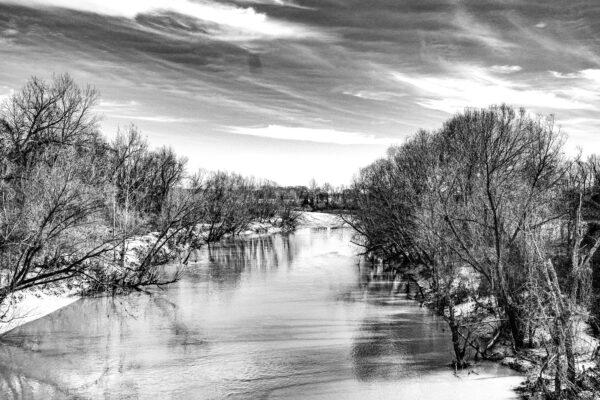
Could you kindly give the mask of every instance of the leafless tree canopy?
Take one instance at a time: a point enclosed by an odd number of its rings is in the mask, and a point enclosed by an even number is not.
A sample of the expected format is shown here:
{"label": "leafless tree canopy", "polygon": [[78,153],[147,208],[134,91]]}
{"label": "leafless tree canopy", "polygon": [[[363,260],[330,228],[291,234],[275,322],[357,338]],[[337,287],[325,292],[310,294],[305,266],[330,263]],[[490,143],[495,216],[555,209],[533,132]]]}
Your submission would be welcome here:
{"label": "leafless tree canopy", "polygon": [[164,277],[159,266],[185,254],[202,245],[245,230],[252,220],[269,221],[293,230],[297,216],[286,195],[276,193],[277,185],[227,173],[199,173],[191,176],[186,170],[186,161],[169,148],[152,149],[134,125],[123,129],[110,143],[99,133],[97,119],[92,110],[99,97],[95,88],[78,86],[68,75],[61,75],[48,82],[33,77],[20,92],[10,97],[0,107],[0,300],[18,290],[69,280],[89,290],[113,290],[167,282],[178,277]]}
{"label": "leafless tree canopy", "polygon": [[[432,285],[432,295],[441,314],[445,316],[451,329],[457,365],[466,366],[467,348],[472,347],[480,357],[503,335],[510,338],[515,348],[523,348],[532,343],[535,333],[544,330],[553,338],[544,344],[555,354],[557,383],[552,396],[562,398],[564,389],[575,391],[577,386],[573,340],[575,325],[589,318],[595,296],[593,279],[594,256],[600,244],[598,196],[599,192],[598,159],[593,157],[586,161],[565,157],[563,150],[564,137],[555,126],[552,118],[532,117],[525,112],[504,105],[481,110],[467,110],[447,121],[441,129],[433,132],[420,131],[401,146],[390,148],[387,157],[376,162],[361,171],[354,184],[357,195],[357,209],[350,222],[360,234],[360,242],[368,253],[378,256],[398,270],[419,266],[424,267]],[[488,320],[500,321],[490,341],[483,346],[475,345],[473,326],[481,322],[484,314]],[[458,311],[457,305],[469,306],[470,312]],[[559,368],[566,359],[567,369]],[[591,323],[598,324],[592,315]]]}

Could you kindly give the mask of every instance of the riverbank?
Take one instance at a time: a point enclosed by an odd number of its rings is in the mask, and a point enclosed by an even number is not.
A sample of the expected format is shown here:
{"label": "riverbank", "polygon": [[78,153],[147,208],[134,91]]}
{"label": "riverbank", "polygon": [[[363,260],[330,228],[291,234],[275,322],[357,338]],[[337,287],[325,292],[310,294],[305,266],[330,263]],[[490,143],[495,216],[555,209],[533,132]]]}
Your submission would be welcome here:
{"label": "riverbank", "polygon": [[[308,228],[340,228],[348,225],[338,215],[330,213],[304,211],[300,213],[297,222],[296,230]],[[253,222],[248,225],[247,229],[239,233],[236,237],[248,237],[263,234],[272,234],[284,232],[285,230],[276,224],[265,222]],[[232,237],[229,235],[225,237]]]}
{"label": "riverbank", "polygon": [[29,289],[17,292],[9,296],[0,306],[2,309],[2,316],[0,320],[0,337],[4,334],[18,327],[27,323],[43,317],[71,304],[80,299],[77,290],[69,289],[64,285],[42,289]]}
{"label": "riverbank", "polygon": [[[496,316],[489,311],[485,313],[480,313],[471,319],[479,326],[469,335],[470,341],[478,347],[474,359],[480,358],[501,364],[523,374],[523,382],[516,390],[523,399],[541,400],[547,398],[545,393],[551,393],[554,388],[554,356],[549,350],[551,346],[551,336],[542,328],[538,328],[532,337],[528,348],[515,349],[510,338],[499,334],[500,326]],[[598,364],[600,345],[600,340],[591,334],[591,328],[587,322],[579,320],[574,328],[574,349],[577,360],[578,383],[580,392],[578,398],[600,400],[600,369]],[[404,288],[409,296],[439,314],[433,295],[430,279],[423,267],[416,267],[403,270],[400,274],[401,279],[408,283]],[[455,305],[456,315],[474,314],[475,306],[473,301],[466,301]],[[493,303],[491,298],[488,303]]]}
{"label": "riverbank", "polygon": [[[64,283],[43,289],[38,288],[28,289],[14,293],[5,300],[0,306],[0,336],[20,326],[50,314],[80,299],[81,288],[73,287],[67,283]],[[302,212],[298,219],[298,225],[296,229],[313,228],[340,228],[346,225],[341,218],[334,214],[315,212]],[[246,230],[237,235],[237,237],[249,237],[257,235],[281,233],[284,229],[265,222],[252,222]],[[135,240],[141,245],[154,237],[150,234]]]}

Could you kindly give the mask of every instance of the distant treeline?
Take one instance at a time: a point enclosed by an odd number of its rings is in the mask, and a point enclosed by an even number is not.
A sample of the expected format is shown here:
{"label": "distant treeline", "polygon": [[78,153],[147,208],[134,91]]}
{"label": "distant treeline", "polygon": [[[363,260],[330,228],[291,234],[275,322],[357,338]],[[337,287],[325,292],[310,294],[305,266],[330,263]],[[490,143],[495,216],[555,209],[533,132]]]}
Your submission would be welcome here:
{"label": "distant treeline", "polygon": [[292,191],[280,190],[275,184],[224,172],[187,173],[185,160],[168,147],[153,149],[133,125],[119,132],[113,140],[108,140],[99,132],[98,117],[92,112],[99,96],[94,88],[77,86],[68,75],[55,77],[51,82],[32,78],[21,91],[10,96],[0,107],[0,301],[16,291],[66,280],[79,282],[89,290],[116,290],[166,282],[159,266],[172,260],[176,254],[186,261],[185,255],[203,245],[246,230],[251,223],[261,223],[287,230],[294,230],[298,217],[298,199]]}
{"label": "distant treeline", "polygon": [[351,210],[356,207],[356,192],[351,188],[342,185],[335,187],[328,183],[319,185],[313,178],[308,186],[287,186],[283,187],[275,185],[272,186],[270,191],[264,193],[271,201],[275,199],[284,199],[299,209],[310,211],[338,211],[338,212]]}
{"label": "distant treeline", "polygon": [[451,118],[437,131],[418,131],[402,145],[390,148],[386,157],[361,170],[354,184],[356,207],[350,222],[360,234],[360,242],[368,253],[379,258],[392,273],[418,271],[430,300],[447,321],[451,332],[456,366],[466,366],[469,353],[488,358],[498,342],[509,339],[516,351],[533,347],[545,349],[539,368],[539,387],[550,398],[573,397],[591,385],[582,378],[578,363],[582,358],[575,345],[579,334],[590,324],[597,332],[599,323],[600,261],[596,256],[600,241],[600,159],[594,155],[586,158],[566,156],[563,146],[565,139],[551,117],[532,117],[524,111],[505,106],[496,106],[486,109],[469,109]]}

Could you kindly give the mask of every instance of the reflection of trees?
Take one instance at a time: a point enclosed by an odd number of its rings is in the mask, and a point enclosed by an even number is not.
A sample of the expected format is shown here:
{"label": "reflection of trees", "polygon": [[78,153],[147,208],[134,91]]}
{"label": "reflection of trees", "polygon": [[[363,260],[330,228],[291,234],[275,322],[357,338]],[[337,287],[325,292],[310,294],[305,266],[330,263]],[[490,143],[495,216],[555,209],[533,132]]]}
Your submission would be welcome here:
{"label": "reflection of trees", "polygon": [[164,291],[132,293],[126,296],[85,298],[45,317],[18,328],[3,338],[4,346],[0,346],[0,393],[8,393],[9,398],[75,398],[72,393],[93,393],[95,397],[110,397],[117,392],[135,398],[143,389],[127,371],[146,368],[151,363],[160,363],[162,358],[172,357],[178,353],[205,352],[207,344],[197,314],[199,307],[192,302],[178,301],[180,295],[185,300],[195,298],[203,289],[199,285],[185,286],[192,281],[209,281],[225,287],[237,285],[243,273],[266,271],[291,264],[299,249],[287,235],[272,235],[240,240],[229,240],[204,249],[198,256],[200,264],[192,265],[181,283],[170,287]]}
{"label": "reflection of trees", "polygon": [[5,392],[16,398],[76,398],[73,394],[81,394],[91,398],[136,398],[147,393],[148,387],[136,379],[140,373],[154,374],[150,369],[178,363],[184,364],[204,356],[210,343],[206,341],[202,300],[206,294],[207,283],[221,290],[237,285],[245,274],[259,274],[280,268],[290,268],[301,250],[309,249],[309,242],[319,235],[290,234],[257,237],[243,240],[229,240],[203,249],[198,255],[198,263],[190,265],[181,282],[152,293],[132,293],[126,296],[86,298],[45,317],[18,328],[4,338],[5,345],[0,347],[0,399]]}
{"label": "reflection of trees", "polygon": [[451,350],[448,344],[447,336],[442,329],[441,322],[436,320],[432,315],[416,308],[414,312],[404,312],[400,314],[390,314],[368,318],[363,321],[359,334],[355,339],[352,351],[352,356],[355,376],[360,380],[387,379],[397,379],[404,376],[418,374],[424,370],[443,366],[445,360],[449,360]]}
{"label": "reflection of trees", "polygon": [[[449,360],[451,352],[447,336],[443,329],[444,324],[429,312],[398,295],[398,284],[394,282],[394,276],[383,270],[359,264],[358,282],[349,293],[345,294],[345,299],[364,301],[379,308],[380,312],[367,318],[362,322],[359,334],[355,337],[352,352],[353,367],[356,378],[360,380],[394,379],[417,374],[426,369],[441,367],[445,360]],[[394,314],[389,306],[402,312]],[[398,308],[398,302],[404,303]]]}
{"label": "reflection of trees", "polygon": [[352,357],[356,378],[362,380],[385,379],[397,379],[401,377],[418,374],[422,371],[443,366],[446,360],[450,360],[451,354],[447,336],[443,331],[441,322],[424,310],[416,309],[412,312],[408,311],[398,314],[389,314],[365,319],[362,323],[359,335],[355,338],[352,350]]}
{"label": "reflection of trees", "polygon": [[[0,393],[11,393],[12,398],[75,398],[71,394],[104,391],[107,398],[111,397],[109,392],[116,391],[134,396],[139,392],[138,383],[123,372],[144,367],[145,360],[143,344],[147,344],[162,354],[171,354],[168,349],[179,349],[186,353],[190,346],[206,345],[201,330],[198,326],[191,326],[181,317],[178,305],[169,299],[169,294],[165,293],[133,293],[128,296],[85,298],[57,312],[18,328],[2,339],[4,346],[0,346]],[[72,396],[54,394],[68,391]]]}
{"label": "reflection of trees", "polygon": [[22,353],[27,352],[25,350],[8,346],[0,346],[0,393],[3,399],[30,399],[34,394],[39,398],[45,398],[49,399],[58,398],[64,398],[68,397],[68,391],[52,381],[43,370],[41,371],[30,361],[23,363],[23,358]]}
{"label": "reflection of trees", "polygon": [[[124,361],[123,356],[115,365],[112,361],[115,338],[119,337],[119,323],[125,318],[133,317],[132,312],[137,314],[136,307],[132,306],[133,301],[120,298],[111,298],[101,297],[83,299],[57,312],[16,329],[3,338],[4,345],[0,354],[0,369],[4,382],[23,382],[25,396],[18,397],[13,394],[13,398],[76,398],[72,394],[100,382],[122,365]],[[75,376],[86,383],[71,386],[68,378]]]}
{"label": "reflection of trees", "polygon": [[390,379],[402,370],[398,365],[403,363],[406,353],[405,344],[395,328],[395,324],[391,321],[375,320],[365,320],[361,329],[360,337],[356,339],[352,349],[352,355],[354,371],[355,376],[360,380],[366,380],[386,378]]}
{"label": "reflection of trees", "polygon": [[401,286],[395,279],[395,275],[389,273],[389,271],[382,271],[361,259],[358,260],[357,267],[357,281],[355,286],[350,287],[348,291],[343,294],[341,298],[347,301],[367,301],[371,303],[376,303],[381,305],[385,305],[398,300],[396,296]]}
{"label": "reflection of trees", "polygon": [[300,248],[290,241],[290,235],[268,235],[242,239],[230,239],[214,245],[208,246],[194,256],[198,264],[189,268],[188,276],[192,279],[204,279],[202,265],[207,265],[208,280],[218,284],[220,288],[234,287],[238,285],[243,272],[251,273],[255,271],[265,271],[281,267],[288,267],[293,261]]}

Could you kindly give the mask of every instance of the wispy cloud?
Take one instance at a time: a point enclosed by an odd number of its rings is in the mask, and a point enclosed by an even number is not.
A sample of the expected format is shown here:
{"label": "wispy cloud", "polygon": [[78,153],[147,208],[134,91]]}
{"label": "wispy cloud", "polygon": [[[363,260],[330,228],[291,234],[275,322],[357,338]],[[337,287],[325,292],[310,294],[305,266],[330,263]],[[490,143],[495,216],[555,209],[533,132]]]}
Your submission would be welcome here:
{"label": "wispy cloud", "polygon": [[411,74],[399,72],[391,73],[394,79],[413,88],[419,104],[424,107],[449,113],[454,113],[466,107],[486,107],[491,104],[496,104],[507,102],[514,105],[532,107],[538,109],[569,110],[594,110],[597,106],[581,101],[571,92],[563,90],[542,90],[528,83],[495,77],[484,68],[470,65],[457,65],[453,70],[446,73],[437,75]]}
{"label": "wispy cloud", "polygon": [[98,108],[103,111],[115,110],[132,109],[138,106],[139,102],[133,100],[127,101],[112,101],[103,99],[98,103]]}
{"label": "wispy cloud", "polygon": [[283,140],[304,141],[322,143],[328,143],[350,145],[362,144],[365,145],[381,144],[388,145],[399,141],[399,139],[393,138],[379,138],[374,135],[369,135],[361,133],[318,128],[293,127],[274,125],[268,125],[263,127],[229,127],[229,131],[236,134],[262,137],[267,138]]}
{"label": "wispy cloud", "polygon": [[503,38],[502,32],[497,30],[490,24],[483,21],[483,20],[461,8],[454,13],[454,24],[457,29],[457,33],[455,35],[463,40],[470,40],[478,42],[496,51],[504,52],[517,47],[517,44]]}
{"label": "wispy cloud", "polygon": [[563,79],[585,79],[600,85],[600,69],[585,69],[576,72],[566,73],[562,73],[555,71],[550,71],[551,75],[556,78]]}
{"label": "wispy cloud", "polygon": [[517,65],[495,65],[491,67],[491,71],[497,73],[504,74],[508,74],[518,72],[522,70],[522,67]]}
{"label": "wispy cloud", "polygon": [[566,73],[562,73],[555,71],[549,71],[551,75],[555,78],[562,79],[575,79],[581,77],[581,76],[578,72]]}
{"label": "wispy cloud", "polygon": [[19,35],[19,31],[15,29],[11,28],[9,28],[2,31],[1,30],[1,35],[5,37],[13,37]]}
{"label": "wispy cloud", "polygon": [[[341,182],[367,159],[383,152],[384,146],[421,128],[436,129],[451,114],[468,107],[482,107],[504,102],[544,114],[553,113],[578,146],[600,150],[600,141],[594,139],[600,117],[600,80],[599,7],[588,0],[572,0],[567,14],[561,0],[528,3],[442,0],[433,2],[381,0],[374,4],[356,0],[0,0],[0,44],[1,50],[0,86],[19,87],[32,75],[48,78],[53,73],[70,72],[79,83],[96,85],[105,98],[98,109],[104,117],[102,125],[107,134],[131,120],[160,144],[172,145],[179,152],[186,153],[195,167],[219,168],[225,166],[268,177],[272,167],[259,171],[248,160],[273,155],[293,164],[309,159],[321,171],[332,163],[339,165],[340,148],[347,152],[348,168],[338,171]],[[295,176],[310,176],[304,169]],[[322,159],[315,156],[316,149],[321,149]],[[288,169],[280,175],[292,176]]]}
{"label": "wispy cloud", "polygon": [[238,0],[239,3],[265,4],[269,5],[273,5],[302,9],[312,9],[314,8],[304,6],[297,3],[293,1],[279,0]]}
{"label": "wispy cloud", "polygon": [[554,82],[555,92],[564,94],[564,95],[590,105],[595,110],[597,110],[597,106],[600,102],[600,69],[585,69],[577,72],[565,73],[561,73],[554,71],[550,71],[551,75],[557,80]]}
{"label": "wispy cloud", "polygon": [[244,40],[278,38],[314,38],[319,36],[315,30],[298,24],[279,20],[269,17],[264,13],[257,12],[253,7],[239,7],[207,0],[200,2],[185,0],[18,0],[2,0],[0,3],[7,3],[38,7],[58,7],[112,16],[128,18],[132,19],[141,14],[161,12],[173,12],[207,22],[206,30],[229,40]]}
{"label": "wispy cloud", "polygon": [[388,91],[384,91],[362,90],[346,90],[341,93],[346,95],[368,100],[385,101],[389,101],[403,97],[407,96],[407,93]]}
{"label": "wispy cloud", "polygon": [[158,115],[149,116],[145,115],[131,115],[115,114],[111,114],[111,117],[116,118],[123,119],[129,121],[139,121],[159,123],[191,123],[202,122],[202,119],[170,116]]}

